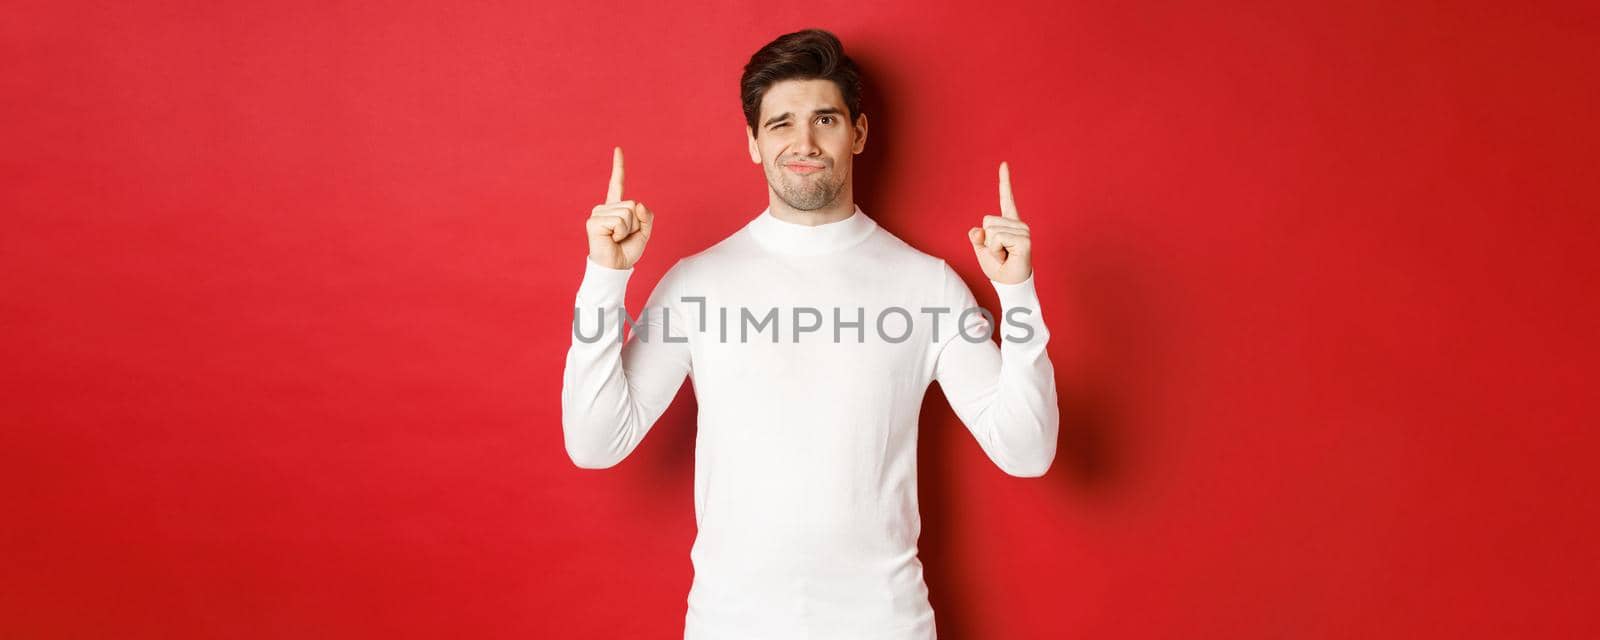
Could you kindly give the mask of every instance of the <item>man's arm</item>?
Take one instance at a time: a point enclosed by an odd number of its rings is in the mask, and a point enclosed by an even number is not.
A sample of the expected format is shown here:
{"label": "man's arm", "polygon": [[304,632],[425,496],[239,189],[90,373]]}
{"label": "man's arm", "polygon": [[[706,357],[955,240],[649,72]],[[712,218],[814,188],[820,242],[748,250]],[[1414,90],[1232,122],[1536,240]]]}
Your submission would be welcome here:
{"label": "man's arm", "polygon": [[[943,342],[935,364],[935,376],[954,409],[992,460],[1008,474],[1026,477],[1042,476],[1054,460],[1059,428],[1059,418],[1053,368],[1045,348],[1049,335],[1041,314],[1031,266],[1031,234],[1028,224],[1021,220],[1013,197],[1009,164],[1002,161],[998,169],[1000,215],[985,215],[982,226],[969,229],[968,237],[983,272],[997,292],[1002,309],[992,323],[975,312],[961,316],[966,309],[976,309],[976,299],[947,262],[944,266],[944,299],[954,306],[959,332]],[[1001,345],[998,349],[988,340],[990,326],[1001,326]],[[981,341],[967,339],[983,336]]]}
{"label": "man's arm", "polygon": [[1001,310],[995,321],[1001,328],[1002,340],[998,349],[990,338],[990,321],[974,310],[961,321],[962,311],[977,306],[974,296],[953,269],[945,264],[946,300],[953,300],[951,312],[958,320],[959,331],[950,336],[940,335],[942,344],[936,357],[934,374],[953,409],[993,462],[1008,474],[1021,477],[1041,477],[1051,465],[1056,454],[1059,425],[1059,415],[1053,365],[1045,349],[1050,335],[1041,315],[1032,275],[1013,285],[990,280],[999,295]]}
{"label": "man's arm", "polygon": [[[690,354],[686,340],[687,321],[676,309],[675,282],[681,271],[675,263],[658,284],[625,341],[621,339],[626,284],[652,233],[655,215],[641,202],[623,199],[623,156],[620,147],[614,149],[612,172],[605,202],[594,207],[584,226],[590,251],[576,298],[573,337],[564,368],[562,394],[562,417],[565,447],[571,460],[580,468],[610,468],[631,453],[673,399],[690,367]],[[674,329],[677,342],[668,341],[669,316]]]}
{"label": "man's arm", "polygon": [[[577,322],[564,367],[562,394],[562,416],[566,451],[576,465],[583,468],[612,467],[632,452],[671,402],[690,369],[690,353],[686,338],[690,324],[677,305],[674,283],[681,272],[675,264],[656,286],[633,328],[622,341],[620,322],[627,282],[634,269],[611,269],[586,259],[586,269],[576,297]],[[598,321],[602,309],[605,322]]]}

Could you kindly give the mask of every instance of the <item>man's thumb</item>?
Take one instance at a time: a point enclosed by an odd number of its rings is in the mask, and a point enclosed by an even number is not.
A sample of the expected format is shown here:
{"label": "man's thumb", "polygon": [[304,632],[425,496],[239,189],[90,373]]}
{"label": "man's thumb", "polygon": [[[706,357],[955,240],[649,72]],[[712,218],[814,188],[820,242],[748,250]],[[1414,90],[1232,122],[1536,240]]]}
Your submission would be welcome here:
{"label": "man's thumb", "polygon": [[654,213],[641,203],[637,205],[637,216],[642,237],[647,240],[653,230],[653,225]]}

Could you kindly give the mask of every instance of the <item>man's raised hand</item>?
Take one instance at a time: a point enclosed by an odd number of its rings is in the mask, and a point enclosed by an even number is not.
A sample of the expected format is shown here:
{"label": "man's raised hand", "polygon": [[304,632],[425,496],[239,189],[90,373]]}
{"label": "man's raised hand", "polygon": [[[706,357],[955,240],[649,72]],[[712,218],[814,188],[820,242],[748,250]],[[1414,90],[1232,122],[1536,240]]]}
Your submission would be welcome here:
{"label": "man's raised hand", "polygon": [[630,269],[641,256],[652,232],[653,215],[643,203],[632,200],[623,200],[623,156],[620,147],[614,148],[612,172],[605,202],[594,207],[585,225],[589,244],[589,258],[600,265],[616,269]]}
{"label": "man's raised hand", "polygon": [[1000,216],[986,215],[981,226],[969,229],[968,236],[985,275],[993,281],[1008,284],[1015,284],[1025,281],[1031,274],[1031,241],[1027,224],[1020,220],[1011,192],[1010,173],[1007,163],[1001,162],[999,169]]}

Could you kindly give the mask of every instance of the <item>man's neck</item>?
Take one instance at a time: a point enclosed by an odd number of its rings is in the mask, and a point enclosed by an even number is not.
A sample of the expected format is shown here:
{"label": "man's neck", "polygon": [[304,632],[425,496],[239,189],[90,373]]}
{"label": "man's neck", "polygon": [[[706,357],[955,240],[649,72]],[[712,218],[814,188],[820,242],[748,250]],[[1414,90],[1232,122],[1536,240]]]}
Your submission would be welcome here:
{"label": "man's neck", "polygon": [[769,211],[775,217],[785,222],[808,226],[816,226],[845,220],[853,214],[856,208],[851,191],[848,184],[840,193],[833,203],[815,210],[805,211],[795,209],[769,191]]}

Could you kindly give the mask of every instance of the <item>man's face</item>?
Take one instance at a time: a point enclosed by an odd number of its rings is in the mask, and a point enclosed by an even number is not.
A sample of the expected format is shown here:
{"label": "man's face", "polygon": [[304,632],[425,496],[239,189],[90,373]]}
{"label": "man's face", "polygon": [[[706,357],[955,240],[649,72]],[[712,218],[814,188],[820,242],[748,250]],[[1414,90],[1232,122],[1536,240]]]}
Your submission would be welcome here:
{"label": "man's face", "polygon": [[772,85],[763,96],[756,130],[746,129],[752,162],[761,164],[772,191],[794,210],[811,211],[833,204],[850,179],[853,156],[864,149],[867,126],[865,114],[861,114],[853,127],[838,86],[829,79],[783,80]]}

